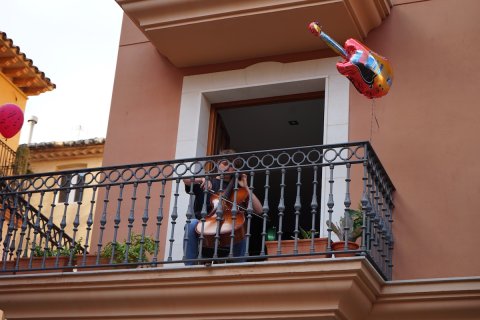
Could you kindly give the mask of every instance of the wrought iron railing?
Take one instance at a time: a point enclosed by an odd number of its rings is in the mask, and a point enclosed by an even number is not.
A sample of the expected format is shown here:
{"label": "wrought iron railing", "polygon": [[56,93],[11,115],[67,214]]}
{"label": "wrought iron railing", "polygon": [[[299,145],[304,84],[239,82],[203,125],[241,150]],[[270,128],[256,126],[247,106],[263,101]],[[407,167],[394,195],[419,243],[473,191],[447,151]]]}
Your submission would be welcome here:
{"label": "wrought iron railing", "polygon": [[[10,249],[8,253],[4,250],[4,255],[2,260],[12,260],[15,253],[23,258],[29,258],[29,250],[33,250],[33,252],[39,252],[41,247],[44,250],[51,251],[55,248],[55,252],[60,252],[60,250],[69,250],[72,245],[79,252],[85,251],[80,243],[77,243],[67,234],[42,213],[21,195],[13,192],[3,181],[0,181],[0,188],[1,194],[5,194],[1,199],[1,206],[3,214],[0,214],[0,225],[4,225],[5,234],[4,245],[9,244]],[[37,239],[36,244],[36,248],[29,246],[32,234]],[[29,194],[28,198],[32,197]]]}
{"label": "wrought iron railing", "polygon": [[[393,236],[392,232],[394,187],[369,142],[359,142],[250,152],[206,157],[8,177],[0,178],[0,183],[5,186],[0,192],[3,203],[0,213],[0,238],[2,242],[0,268],[0,275],[37,270],[49,271],[88,270],[94,268],[166,266],[173,264],[202,264],[275,260],[283,258],[313,258],[328,259],[351,255],[365,255],[385,279],[390,279],[392,272]],[[311,235],[306,253],[301,251],[302,236]],[[41,228],[40,215],[48,216],[48,223]],[[51,254],[55,260],[52,265],[47,264]],[[52,241],[54,226],[59,226]],[[340,251],[336,251],[337,242],[341,242]],[[220,186],[219,190],[212,188],[213,184]],[[224,204],[215,206],[214,200]],[[333,232],[342,233],[339,238]],[[22,260],[29,261],[24,267]],[[355,240],[349,236],[360,236]],[[266,247],[273,243],[275,248]],[[191,256],[192,247],[195,255]]]}
{"label": "wrought iron railing", "polygon": [[0,176],[6,176],[14,174],[14,170],[16,155],[15,151],[13,150],[6,144],[2,141],[0,141]]}

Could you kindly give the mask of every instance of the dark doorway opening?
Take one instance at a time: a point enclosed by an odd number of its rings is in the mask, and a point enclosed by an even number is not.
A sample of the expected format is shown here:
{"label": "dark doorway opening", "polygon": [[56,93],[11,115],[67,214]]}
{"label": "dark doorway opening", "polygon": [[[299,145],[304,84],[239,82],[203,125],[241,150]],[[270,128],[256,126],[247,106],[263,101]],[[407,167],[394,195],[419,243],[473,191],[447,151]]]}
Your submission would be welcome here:
{"label": "dark doorway opening", "polygon": [[[215,123],[210,132],[212,133],[210,149],[213,154],[224,148],[232,148],[239,152],[267,150],[314,145],[319,145],[323,143],[324,120],[324,92],[322,92],[283,97],[266,98],[261,101],[249,101],[212,105],[212,116]],[[301,207],[299,218],[299,225],[304,229],[309,231],[312,227],[312,218],[311,205],[313,194],[313,188],[314,172],[312,168],[303,168],[300,174],[300,189],[297,188],[298,176],[297,170],[288,170],[285,175],[285,183],[284,196],[285,210],[283,218],[282,239],[291,239],[295,226],[295,205],[298,189],[300,193]],[[280,171],[273,171],[269,176],[268,203],[270,220],[267,227],[278,227],[279,219],[278,215],[281,190],[280,186],[282,177]],[[261,249],[262,220],[253,218],[251,228],[250,255],[258,255]],[[263,203],[265,197],[265,174],[255,174],[254,192]],[[321,169],[317,173],[317,184],[316,201],[320,204]],[[318,218],[314,226],[316,230],[320,230]]]}

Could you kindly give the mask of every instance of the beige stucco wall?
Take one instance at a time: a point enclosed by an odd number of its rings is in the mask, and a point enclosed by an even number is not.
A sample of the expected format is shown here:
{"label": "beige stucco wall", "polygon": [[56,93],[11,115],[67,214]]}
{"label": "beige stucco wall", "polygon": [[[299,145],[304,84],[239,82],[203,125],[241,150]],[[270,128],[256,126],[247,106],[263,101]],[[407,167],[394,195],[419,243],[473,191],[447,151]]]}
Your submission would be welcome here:
{"label": "beige stucco wall", "polygon": [[102,164],[102,155],[91,156],[91,157],[68,159],[57,160],[35,161],[30,161],[30,168],[34,173],[53,172],[61,170],[66,170],[86,168],[91,168],[100,167]]}
{"label": "beige stucco wall", "polygon": [[[480,275],[480,258],[474,245],[480,242],[477,216],[480,170],[476,160],[480,155],[478,148],[478,120],[480,116],[478,105],[479,63],[474,57],[480,46],[479,38],[480,30],[477,14],[480,10],[480,2],[475,0],[437,0],[411,3],[395,6],[382,26],[371,32],[365,42],[372,49],[389,58],[394,67],[395,75],[394,83],[388,95],[375,101],[375,110],[380,128],[374,124],[372,143],[396,188],[394,227],[395,240],[394,263],[394,279],[466,276]],[[350,140],[370,139],[371,101],[358,94],[352,86],[351,92],[350,123]]]}

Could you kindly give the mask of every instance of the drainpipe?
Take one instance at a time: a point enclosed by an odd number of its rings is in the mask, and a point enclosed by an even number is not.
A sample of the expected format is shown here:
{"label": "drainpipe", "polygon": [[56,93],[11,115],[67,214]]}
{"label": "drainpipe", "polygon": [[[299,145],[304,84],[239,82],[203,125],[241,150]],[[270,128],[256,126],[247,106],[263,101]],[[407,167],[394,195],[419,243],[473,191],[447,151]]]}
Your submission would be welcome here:
{"label": "drainpipe", "polygon": [[33,133],[34,126],[38,123],[38,117],[34,116],[32,116],[28,121],[30,124],[30,128],[29,135],[27,143],[27,145],[31,144],[32,137]]}

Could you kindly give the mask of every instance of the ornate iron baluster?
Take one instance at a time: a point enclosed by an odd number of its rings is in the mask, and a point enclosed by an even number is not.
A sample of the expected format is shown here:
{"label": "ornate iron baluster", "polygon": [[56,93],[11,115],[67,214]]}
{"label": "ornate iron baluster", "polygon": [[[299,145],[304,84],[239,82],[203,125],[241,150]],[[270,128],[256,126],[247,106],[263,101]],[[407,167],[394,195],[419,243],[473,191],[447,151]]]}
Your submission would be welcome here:
{"label": "ornate iron baluster", "polygon": [[89,212],[86,223],[86,236],[83,253],[82,254],[82,260],[80,264],[82,266],[84,266],[86,262],[86,256],[89,250],[90,234],[92,228],[93,222],[93,212],[96,202],[97,188],[96,186],[92,188],[92,194],[90,202],[90,207]]}
{"label": "ornate iron baluster", "polygon": [[298,247],[299,225],[299,220],[301,211],[301,167],[297,167],[297,172],[296,193],[296,198],[294,206],[295,224],[294,235],[294,248],[293,252],[296,256],[298,253]]}
{"label": "ornate iron baluster", "polygon": [[374,170],[374,191],[375,189],[374,196],[374,210],[375,214],[374,221],[375,222],[374,227],[375,231],[374,232],[375,236],[374,245],[376,247],[377,255],[377,263],[381,266],[382,256],[381,238],[382,236],[382,220],[380,215],[381,211],[379,206],[378,179],[377,174]]}
{"label": "ornate iron baluster", "polygon": [[[30,249],[30,258],[28,264],[28,269],[31,269],[36,245],[37,236],[39,235],[40,231],[40,219],[41,212],[43,208],[43,202],[45,194],[45,190],[40,193],[40,201],[38,206],[38,210],[36,213],[36,219],[34,227],[34,234],[32,243]],[[40,235],[39,246],[41,246],[41,233]]]}
{"label": "ornate iron baluster", "polygon": [[[27,197],[28,197],[27,204],[28,204],[25,209],[25,213],[23,215],[23,219],[21,228],[20,237],[16,254],[16,259],[15,268],[13,269],[17,270],[18,268],[20,257],[22,256],[23,246],[24,239],[28,225],[28,213],[31,199],[32,195],[30,192]],[[26,243],[28,247],[28,236],[25,242]],[[26,249],[27,247],[25,248],[25,252],[26,254]]]}
{"label": "ornate iron baluster", "polygon": [[12,259],[15,250],[16,230],[17,232],[16,218],[19,213],[18,212],[18,195],[14,196],[13,205],[14,206],[10,208],[10,222],[8,228],[6,240],[9,252],[10,259]]}
{"label": "ornate iron baluster", "polygon": [[172,261],[173,246],[175,239],[174,239],[176,220],[178,217],[178,205],[179,189],[180,179],[178,178],[174,180],[176,184],[175,186],[174,201],[172,213],[170,217],[171,217],[171,224],[172,226],[171,233],[169,241],[170,243],[169,248],[169,252],[167,260]]}
{"label": "ornate iron baluster", "polygon": [[332,243],[331,235],[332,231],[331,225],[332,221],[333,208],[335,203],[334,202],[333,191],[334,181],[333,177],[334,169],[334,165],[330,163],[329,170],[330,168],[329,185],[329,194],[327,203],[328,211],[328,220],[331,223],[327,225],[327,251],[331,251],[332,249],[331,245]]}
{"label": "ornate iron baluster", "polygon": [[133,191],[131,199],[131,206],[129,215],[128,219],[128,223],[127,227],[128,231],[127,235],[127,239],[125,243],[126,247],[125,250],[124,263],[129,263],[129,252],[132,238],[132,234],[133,224],[135,220],[135,207],[137,198],[136,195],[137,190],[138,186],[138,182],[133,183]]}
{"label": "ornate iron baluster", "polygon": [[[194,187],[195,179],[196,178],[192,176],[190,179],[189,198],[189,203],[187,208],[186,217],[186,221],[184,231],[183,255],[183,260],[187,259],[186,258],[186,255],[188,243],[189,241],[193,241],[196,239],[189,239],[189,232],[188,232],[190,224],[191,224],[191,220],[194,214],[194,205],[195,195],[193,191]],[[204,198],[206,198],[207,187],[206,189],[205,187],[204,194]]]}
{"label": "ornate iron baluster", "polygon": [[224,178],[224,173],[221,173],[220,178],[220,188],[218,191],[219,196],[220,194],[219,201],[216,211],[215,210],[216,218],[216,233],[214,239],[215,239],[214,250],[213,258],[215,259],[218,258],[218,249],[220,242],[220,236],[221,224],[223,221],[223,190]]}
{"label": "ornate iron baluster", "polygon": [[284,191],[286,186],[285,181],[285,175],[286,171],[284,167],[281,170],[281,175],[280,194],[280,198],[278,208],[279,214],[278,212],[279,225],[277,233],[278,246],[277,247],[277,255],[281,255],[281,240],[283,233],[283,220],[285,209],[284,195]]}
{"label": "ornate iron baluster", "polygon": [[252,215],[255,214],[253,208],[253,195],[254,185],[253,187],[254,179],[254,172],[250,170],[250,182],[248,188],[249,197],[248,198],[248,203],[246,213],[246,232],[245,236],[246,240],[246,245],[245,256],[249,256],[250,241],[251,233],[251,225]]}
{"label": "ornate iron baluster", "polygon": [[[7,211],[6,206],[7,200],[7,196],[3,196],[2,199],[2,204],[0,210],[0,241],[4,240],[3,239],[3,235],[4,223],[6,220],[5,216]],[[2,191],[4,190],[2,187]],[[5,261],[5,259],[2,260]]]}
{"label": "ornate iron baluster", "polygon": [[[73,223],[73,229],[72,242],[70,242],[69,246],[70,252],[69,257],[68,266],[72,266],[74,257],[73,258],[74,252],[76,255],[77,245],[77,234],[80,223],[80,211],[83,203],[82,198],[83,200],[83,192],[84,188],[83,187],[79,189],[76,190],[79,192],[78,199],[76,202],[77,206],[77,208],[75,216]],[[63,236],[59,238],[63,240]]]}
{"label": "ornate iron baluster", "polygon": [[[198,253],[199,251],[198,258],[202,258],[203,254],[204,229],[205,225],[206,217],[208,213],[207,210],[207,200],[209,196],[209,192],[208,188],[204,188],[204,194],[202,207],[201,212],[201,220],[197,223],[201,223],[201,231],[199,237],[199,246]],[[210,178],[209,176],[205,176],[205,183],[207,187],[210,182]]]}
{"label": "ornate iron baluster", "polygon": [[269,203],[268,205],[269,197],[269,191],[270,185],[269,187],[270,170],[267,169],[265,173],[265,183],[264,188],[265,192],[264,200],[262,208],[262,216],[263,220],[262,229],[262,237],[261,250],[260,255],[265,255],[265,243],[267,235],[267,223],[269,211]]}
{"label": "ornate iron baluster", "polygon": [[59,261],[60,254],[63,247],[62,241],[66,225],[66,220],[67,212],[69,204],[69,201],[68,201],[71,190],[67,188],[66,195],[64,204],[64,208],[62,218],[60,225],[60,232],[56,245],[58,249],[56,255],[55,262],[55,266],[58,265]]}
{"label": "ornate iron baluster", "polygon": [[365,252],[368,248],[367,247],[367,237],[368,233],[367,228],[367,211],[368,213],[367,207],[369,203],[368,196],[368,183],[367,160],[363,160],[363,175],[362,177],[363,185],[361,202],[362,218],[362,235],[361,246],[360,248],[362,252],[362,254],[365,254]]}
{"label": "ornate iron baluster", "polygon": [[115,260],[115,254],[117,243],[118,245],[117,238],[119,226],[121,222],[121,206],[123,202],[123,193],[125,185],[122,182],[119,187],[119,195],[117,199],[117,205],[116,214],[114,220],[114,232],[112,242],[111,241],[112,245],[111,255],[110,259],[109,264],[113,264]]}
{"label": "ornate iron baluster", "polygon": [[158,261],[158,256],[160,241],[160,231],[163,219],[164,214],[163,213],[163,208],[165,196],[165,192],[166,180],[162,179],[161,182],[161,188],[160,197],[159,195],[160,200],[159,207],[157,212],[156,227],[155,240],[155,244],[154,253],[152,261],[153,262],[153,266],[156,266],[156,262]]}
{"label": "ornate iron baluster", "polygon": [[[58,191],[56,189],[53,193],[53,199],[51,204],[50,205],[51,208],[49,217],[47,225],[47,232],[45,232],[46,237],[45,238],[44,250],[43,255],[41,266],[42,270],[43,269],[45,268],[46,258],[49,251],[49,250],[53,250],[53,246],[52,244],[52,249],[49,248],[49,243],[51,238],[53,226],[54,226],[53,220],[55,208],[56,208],[56,199]],[[54,267],[58,267],[58,256],[55,262]]]}
{"label": "ornate iron baluster", "polygon": [[233,249],[235,237],[235,232],[236,222],[238,210],[237,201],[239,177],[239,173],[237,172],[236,171],[234,178],[233,198],[233,202],[231,207],[232,229],[230,235],[230,241],[229,252],[228,257],[231,258],[233,257]]}
{"label": "ornate iron baluster", "polygon": [[[394,244],[393,233],[391,224],[393,223],[393,202],[389,201],[387,211],[387,215],[389,223],[390,229],[390,231],[388,241],[388,247],[389,251],[387,267],[387,276],[390,280],[392,278],[393,262],[393,252]],[[386,199],[390,199],[390,197]]]}
{"label": "ornate iron baluster", "polygon": [[145,198],[145,207],[144,212],[142,218],[142,228],[140,245],[139,258],[139,262],[145,262],[143,258],[144,258],[144,249],[145,243],[146,229],[149,218],[149,202],[151,197],[150,195],[152,183],[153,182],[149,181],[147,183],[147,190]]}
{"label": "ornate iron baluster", "polygon": [[[316,237],[315,236],[317,232],[316,227],[316,218],[317,214],[319,215],[318,206],[317,195],[317,184],[318,186],[317,176],[318,166],[314,165],[313,181],[312,183],[313,187],[312,198],[310,206],[311,206],[312,223],[310,231],[311,235],[310,253],[314,253],[316,251],[314,242]],[[318,220],[321,221],[320,215]]]}
{"label": "ornate iron baluster", "polygon": [[103,201],[103,207],[101,216],[100,221],[100,227],[99,238],[97,246],[98,247],[96,259],[96,263],[94,264],[98,265],[99,263],[101,253],[103,244],[103,235],[107,221],[107,209],[109,202],[109,194],[111,186],[107,185],[105,189],[105,197]]}
{"label": "ornate iron baluster", "polygon": [[350,191],[350,183],[351,181],[350,176],[350,172],[351,164],[347,162],[346,167],[346,174],[345,183],[346,187],[344,205],[344,239],[344,250],[349,250],[348,245],[349,240],[348,236],[350,232],[350,228],[354,228],[351,224],[352,222],[350,216],[350,208],[351,204]]}

